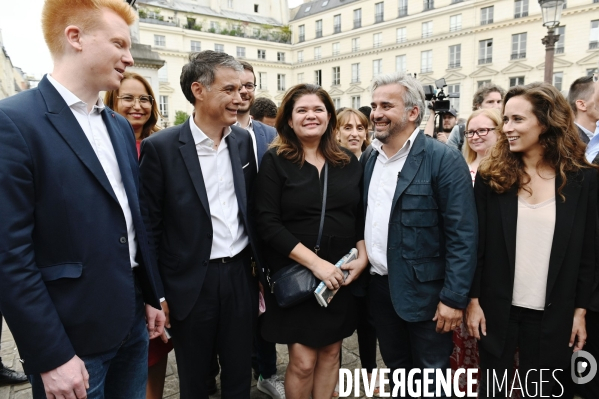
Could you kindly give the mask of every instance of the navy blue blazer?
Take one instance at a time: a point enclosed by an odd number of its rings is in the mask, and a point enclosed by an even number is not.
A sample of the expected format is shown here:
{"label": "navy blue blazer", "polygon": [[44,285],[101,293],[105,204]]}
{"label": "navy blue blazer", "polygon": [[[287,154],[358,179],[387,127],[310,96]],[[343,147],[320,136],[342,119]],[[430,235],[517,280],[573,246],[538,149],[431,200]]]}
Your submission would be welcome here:
{"label": "navy blue blazer", "polygon": [[[49,371],[65,363],[73,357],[99,353],[118,347],[130,330],[135,316],[135,288],[127,240],[127,227],[122,210],[102,167],[89,142],[69,107],[45,76],[38,87],[0,101],[0,234],[0,308],[10,327],[22,358],[25,372],[31,374]],[[102,115],[114,148],[133,219],[138,245],[137,259],[146,302],[160,309],[159,298],[162,290],[142,217],[143,207],[138,197],[138,165],[133,131],[128,121],[106,107]]]}
{"label": "navy blue blazer", "polygon": [[[210,210],[204,179],[195,144],[188,120],[182,124],[158,132],[143,141],[141,146],[140,169],[142,186],[147,200],[159,268],[170,312],[170,317],[180,321],[187,316],[196,302],[203,284],[211,253],[213,234]],[[232,166],[234,187],[243,223],[251,244],[255,243],[253,227],[248,218],[248,202],[250,190],[257,173],[256,163],[250,134],[243,128],[232,126],[232,133],[225,138],[227,143]],[[248,267],[248,284],[252,282],[251,272]]]}
{"label": "navy blue blazer", "polygon": [[[465,309],[469,301],[468,295],[476,267],[477,221],[471,177],[465,160],[457,150],[426,136],[421,131],[416,137],[396,184],[389,221],[387,259],[390,290],[394,308],[399,316],[409,322],[431,320],[434,316],[439,301],[452,308]],[[366,214],[369,187],[378,152],[373,150],[368,158],[364,160],[364,209]]]}
{"label": "navy blue blazer", "polygon": [[276,130],[272,127],[265,124],[261,122],[253,120],[252,122],[253,126],[254,133],[256,140],[258,166],[260,165],[262,157],[263,157],[269,146],[276,136]]}

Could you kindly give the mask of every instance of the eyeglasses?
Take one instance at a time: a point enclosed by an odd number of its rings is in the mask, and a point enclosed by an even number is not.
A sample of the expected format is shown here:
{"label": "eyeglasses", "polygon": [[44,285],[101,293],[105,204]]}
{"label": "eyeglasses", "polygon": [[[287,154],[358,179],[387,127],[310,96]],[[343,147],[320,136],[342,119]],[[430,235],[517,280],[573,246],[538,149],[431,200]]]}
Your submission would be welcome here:
{"label": "eyeglasses", "polygon": [[473,130],[465,131],[464,135],[469,138],[473,137],[475,133],[476,134],[480,137],[486,136],[490,131],[493,131],[497,129],[496,127],[492,128],[482,128],[475,130]]}
{"label": "eyeglasses", "polygon": [[255,90],[256,86],[255,84],[251,83],[245,83],[247,84],[243,84],[242,87],[245,87],[248,92],[253,92]]}
{"label": "eyeglasses", "polygon": [[122,96],[117,96],[118,100],[119,98],[125,106],[130,106],[134,105],[135,101],[139,99],[140,106],[145,107],[150,107],[153,103],[154,100],[152,96],[148,95],[144,95],[137,97],[136,97],[129,95],[126,95]]}

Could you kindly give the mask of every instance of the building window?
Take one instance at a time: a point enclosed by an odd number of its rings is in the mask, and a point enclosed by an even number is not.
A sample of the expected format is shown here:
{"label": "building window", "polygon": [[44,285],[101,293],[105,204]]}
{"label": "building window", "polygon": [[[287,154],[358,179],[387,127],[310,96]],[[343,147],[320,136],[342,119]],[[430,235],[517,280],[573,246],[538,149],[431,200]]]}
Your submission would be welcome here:
{"label": "building window", "polygon": [[509,87],[511,87],[519,85],[524,85],[524,77],[522,76],[518,77],[516,77],[510,78],[509,83]]}
{"label": "building window", "polygon": [[480,88],[485,85],[491,84],[491,80],[483,80],[481,81],[477,81],[477,89]]}
{"label": "building window", "polygon": [[587,76],[592,77],[595,73],[599,73],[599,68],[589,68],[591,69],[587,69],[586,72]]}
{"label": "building window", "polygon": [[322,20],[317,20],[315,23],[315,37],[318,38],[322,37]]}
{"label": "building window", "polygon": [[315,70],[314,77],[314,81],[316,85],[321,86],[322,86],[322,71],[320,70]]}
{"label": "building window", "polygon": [[214,21],[210,21],[210,25],[209,32],[214,33],[219,33],[220,31],[220,25],[218,22]]}
{"label": "building window", "polygon": [[461,14],[456,15],[450,16],[450,32],[452,32],[461,30],[462,24],[462,18]]}
{"label": "building window", "polygon": [[321,6],[324,7],[328,5],[329,1],[330,0],[325,0],[322,4]]}
{"label": "building window", "polygon": [[382,74],[382,59],[377,59],[379,60],[373,60],[373,78],[377,77],[378,75]]}
{"label": "building window", "polygon": [[332,55],[334,56],[339,55],[340,51],[340,43],[338,42],[332,44]]}
{"label": "building window", "polygon": [[281,62],[285,62],[285,53],[283,52],[277,52],[277,61]]}
{"label": "building window", "polygon": [[229,0],[227,1],[228,7],[228,8],[232,9],[233,7],[233,0]]}
{"label": "building window", "polygon": [[340,67],[338,66],[332,68],[332,85],[339,85],[340,83]]}
{"label": "building window", "polygon": [[490,6],[490,7],[481,8],[481,25],[484,25],[493,23],[494,6]]}
{"label": "building window", "polygon": [[164,118],[168,118],[169,111],[168,108],[168,96],[159,95],[159,110],[161,114]]}
{"label": "building window", "polygon": [[246,55],[246,51],[245,47],[236,47],[236,51],[237,57],[244,58]]}
{"label": "building window", "polygon": [[158,78],[159,82],[168,82],[168,73],[167,64],[163,64],[165,65],[159,69],[158,72]]}
{"label": "building window", "polygon": [[359,51],[360,47],[359,38],[353,38],[352,41],[352,52],[356,52]]}
{"label": "building window", "polygon": [[559,38],[555,45],[555,54],[562,54],[564,53],[565,33],[565,26],[558,26],[555,30],[555,34],[559,34]]}
{"label": "building window", "polygon": [[336,15],[335,14],[333,19],[334,25],[334,33],[340,33],[341,31],[341,15],[339,14]]}
{"label": "building window", "polygon": [[357,109],[359,109],[361,106],[361,97],[359,96],[352,96],[351,99],[352,104],[352,108]]}
{"label": "building window", "polygon": [[304,82],[304,73],[298,73],[297,76],[297,83],[300,84]]}
{"label": "building window", "polygon": [[286,84],[285,79],[286,81],[286,75],[282,74],[277,74],[277,90],[280,91],[285,91],[286,89]]}
{"label": "building window", "polygon": [[260,49],[258,49],[257,52],[257,58],[260,59],[266,59],[266,50]]}
{"label": "building window", "polygon": [[591,20],[591,25],[589,43],[589,49],[595,49],[599,48],[599,20],[593,20],[592,22]]}
{"label": "building window", "polygon": [[201,50],[201,42],[199,41],[193,41],[192,39],[191,44],[191,52],[200,52]]}
{"label": "building window", "polygon": [[526,58],[526,47],[527,33],[516,34],[512,35],[512,45],[511,60]]}
{"label": "building window", "polygon": [[224,53],[224,45],[222,44],[215,44],[214,47],[214,51],[217,52]]}
{"label": "building window", "polygon": [[166,45],[165,36],[161,35],[154,35],[154,45],[156,46],[160,46],[164,47]]}
{"label": "building window", "polygon": [[423,3],[423,11],[431,10],[434,9],[434,0],[424,0]]}
{"label": "building window", "polygon": [[303,62],[304,58],[304,52],[302,51],[298,51],[297,56],[297,61],[299,62]]}
{"label": "building window", "polygon": [[380,2],[375,4],[375,23],[379,23],[384,21],[384,3],[382,2]]}
{"label": "building window", "polygon": [[300,42],[304,42],[305,40],[305,25],[300,25],[298,28],[298,37],[299,35],[298,41]]}
{"label": "building window", "polygon": [[353,11],[353,23],[354,29],[362,27],[361,26],[361,9],[357,9]]}
{"label": "building window", "polygon": [[449,69],[453,68],[457,68],[461,67],[461,44],[456,44],[458,45],[449,46],[449,63],[448,67]]}
{"label": "building window", "polygon": [[514,18],[519,18],[526,17],[528,16],[528,12],[529,2],[528,0],[516,0],[514,3]]}
{"label": "building window", "polygon": [[483,40],[479,41],[479,57],[478,64],[480,65],[492,63],[493,43],[493,39]]}
{"label": "building window", "polygon": [[432,72],[432,50],[427,50],[429,51],[425,51],[421,52],[421,73],[425,73]]}
{"label": "building window", "polygon": [[319,46],[314,48],[314,59],[317,60],[321,58],[321,47]]}
{"label": "building window", "polygon": [[408,0],[399,0],[398,15],[398,17],[404,17],[408,15]]}
{"label": "building window", "polygon": [[258,4],[254,4],[254,12],[257,13],[259,12],[259,6]]}
{"label": "building window", "polygon": [[261,90],[267,90],[267,76],[266,72],[259,72],[258,75],[258,88]]}
{"label": "building window", "polygon": [[432,36],[433,30],[433,22],[431,21],[427,21],[429,22],[423,22],[422,25],[422,38],[426,38]]}
{"label": "building window", "polygon": [[563,77],[563,72],[555,72],[553,75],[553,86],[559,91],[563,90],[562,89]]}
{"label": "building window", "polygon": [[396,72],[406,72],[407,68],[407,60],[406,55],[398,55],[400,56],[396,56]]}
{"label": "building window", "polygon": [[382,44],[382,33],[375,33],[377,34],[373,34],[373,47],[376,48],[381,46]]}
{"label": "building window", "polygon": [[351,77],[351,83],[359,83],[360,81],[360,65],[359,63],[355,63],[351,65],[352,74]]}
{"label": "building window", "polygon": [[341,108],[341,99],[339,98],[333,98],[334,108],[337,109]]}
{"label": "building window", "polygon": [[397,28],[396,33],[396,43],[401,43],[406,41],[407,39],[406,27],[400,27],[402,28]]}
{"label": "building window", "polygon": [[457,94],[457,98],[451,98],[449,99],[451,107],[457,110],[461,109],[460,108],[459,100],[460,90],[460,84],[449,84],[447,87],[447,94]]}

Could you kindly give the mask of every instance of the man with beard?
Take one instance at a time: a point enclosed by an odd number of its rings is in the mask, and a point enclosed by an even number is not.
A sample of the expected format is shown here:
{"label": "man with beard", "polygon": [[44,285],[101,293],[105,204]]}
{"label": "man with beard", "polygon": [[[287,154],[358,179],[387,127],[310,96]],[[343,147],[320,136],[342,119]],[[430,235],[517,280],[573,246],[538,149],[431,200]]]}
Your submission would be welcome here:
{"label": "man with beard", "polygon": [[[474,198],[469,170],[463,158],[459,153],[421,133],[418,128],[421,122],[425,98],[421,84],[410,75],[393,74],[375,77],[372,87],[371,119],[374,124],[374,139],[371,152],[363,157],[364,166],[365,242],[371,267],[370,296],[370,311],[377,330],[381,354],[386,365],[391,371],[429,368],[450,369],[449,359],[453,346],[451,333],[461,322],[476,264],[477,223]],[[432,384],[428,388],[429,392],[435,392]]]}
{"label": "man with beard", "polygon": [[[457,110],[452,108],[447,111],[439,113],[439,117],[442,118],[442,131],[438,132],[436,136],[437,140],[443,143],[446,143],[450,134],[455,126],[457,125]],[[434,137],[432,133],[437,130],[437,121],[436,123],[434,115],[431,115],[425,127],[425,134],[429,135]]]}

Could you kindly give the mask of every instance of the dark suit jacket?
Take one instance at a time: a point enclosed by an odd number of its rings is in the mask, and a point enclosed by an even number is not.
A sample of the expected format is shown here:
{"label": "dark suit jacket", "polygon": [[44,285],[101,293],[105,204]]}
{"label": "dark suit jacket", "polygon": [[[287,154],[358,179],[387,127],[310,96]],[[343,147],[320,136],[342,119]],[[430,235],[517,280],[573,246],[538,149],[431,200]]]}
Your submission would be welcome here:
{"label": "dark suit jacket", "polygon": [[[597,212],[597,172],[593,169],[587,169],[577,174],[569,174],[562,192],[567,201],[562,200],[557,192],[562,180],[559,173],[556,178],[556,222],[550,258],[545,306],[542,324],[540,347],[542,366],[546,368],[565,368],[572,352],[568,345],[572,327],[574,308],[587,308],[591,294],[595,264],[595,251],[590,249],[594,247]],[[470,296],[478,299],[486,317],[487,337],[483,336],[479,344],[497,357],[503,352],[512,300],[515,266],[516,238],[518,211],[517,188],[502,194],[496,194],[478,174],[474,185],[479,224],[479,243],[477,268]]]}
{"label": "dark suit jacket", "polygon": [[[202,172],[190,126],[188,119],[185,123],[158,132],[143,141],[141,147],[140,169],[142,186],[147,199],[159,268],[172,318],[182,321],[189,313],[196,302],[202,286],[210,258],[213,234],[210,209]],[[232,166],[235,191],[244,226],[251,243],[255,242],[253,228],[248,219],[248,205],[249,191],[257,172],[256,164],[251,137],[245,129],[232,126],[232,133],[226,138]]]}
{"label": "dark suit jacket", "polygon": [[[14,336],[27,373],[32,374],[48,371],[65,363],[75,355],[89,355],[116,348],[125,338],[134,322],[135,306],[134,280],[130,262],[125,218],[107,177],[89,142],[69,107],[45,77],[36,89],[29,90],[0,102],[0,260],[0,307]],[[155,263],[142,218],[142,206],[138,198],[138,167],[133,129],[123,117],[107,108],[102,113],[117,158],[133,219],[138,245],[137,259],[143,282],[145,301],[160,309],[158,298],[162,294]]]}
{"label": "dark suit jacket", "polygon": [[[464,309],[468,303],[468,295],[476,264],[476,251],[477,227],[471,177],[464,159],[458,151],[425,135],[421,131],[416,137],[397,181],[389,219],[387,257],[390,290],[394,309],[400,317],[409,322],[430,320],[434,317],[439,301],[453,308]],[[370,182],[378,154],[376,150],[369,156],[363,154],[364,170],[364,210],[366,215]]]}
{"label": "dark suit jacket", "polygon": [[577,127],[579,134],[579,136],[584,143],[587,144],[588,144],[590,140],[586,133],[577,125],[575,126]]}
{"label": "dark suit jacket", "polygon": [[254,133],[256,140],[258,166],[260,165],[262,158],[267,150],[270,144],[276,136],[276,130],[272,127],[255,120],[252,121]]}

